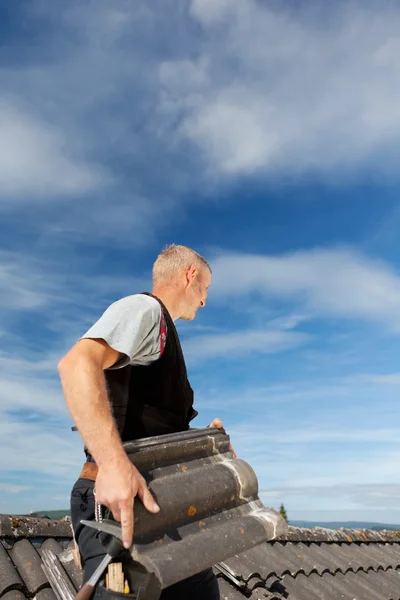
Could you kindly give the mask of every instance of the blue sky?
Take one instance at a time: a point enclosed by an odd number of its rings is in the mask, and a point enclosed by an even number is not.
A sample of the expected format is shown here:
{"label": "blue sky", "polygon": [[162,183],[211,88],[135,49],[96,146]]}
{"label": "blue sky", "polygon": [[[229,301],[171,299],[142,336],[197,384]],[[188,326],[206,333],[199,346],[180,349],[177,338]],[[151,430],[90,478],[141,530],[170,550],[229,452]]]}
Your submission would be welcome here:
{"label": "blue sky", "polygon": [[208,258],[214,271],[208,304],[193,323],[178,324],[200,415],[195,425],[206,426],[216,415],[222,419],[238,454],[249,461],[258,474],[261,496],[266,505],[277,507],[283,502],[291,519],[400,521],[400,417],[398,403],[400,387],[400,263],[399,144],[400,138],[399,9],[392,3],[378,2],[296,3],[243,0],[191,0],[63,2],[17,1],[0,10],[0,307],[1,513],[68,507],[69,490],[80,469],[83,453],[79,434],[70,432],[71,420],[64,405],[56,369],[57,362],[114,299],[150,288],[151,264],[161,248],[172,242],[190,245]]}

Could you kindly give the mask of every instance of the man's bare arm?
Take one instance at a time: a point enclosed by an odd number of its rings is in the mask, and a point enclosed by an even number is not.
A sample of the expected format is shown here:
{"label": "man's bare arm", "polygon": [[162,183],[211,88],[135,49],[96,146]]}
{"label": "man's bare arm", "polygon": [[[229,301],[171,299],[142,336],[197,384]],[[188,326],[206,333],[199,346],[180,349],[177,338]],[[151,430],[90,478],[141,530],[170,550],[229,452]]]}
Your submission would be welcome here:
{"label": "man's bare arm", "polygon": [[158,512],[159,509],[147,487],[145,480],[129,460],[124,450],[112,413],[107,394],[104,370],[115,364],[121,355],[102,340],[84,339],[79,341],[59,363],[59,371],[67,406],[76,425],[99,468],[96,480],[96,499],[111,510],[116,520],[121,521],[123,540],[126,547],[131,546],[133,533],[133,508],[134,498],[137,494],[149,512]]}
{"label": "man's bare arm", "polygon": [[124,452],[107,396],[104,370],[115,364],[121,355],[103,340],[83,339],[78,342],[60,362],[58,367],[67,406],[75,423],[96,463],[100,467],[103,463],[118,462]]}

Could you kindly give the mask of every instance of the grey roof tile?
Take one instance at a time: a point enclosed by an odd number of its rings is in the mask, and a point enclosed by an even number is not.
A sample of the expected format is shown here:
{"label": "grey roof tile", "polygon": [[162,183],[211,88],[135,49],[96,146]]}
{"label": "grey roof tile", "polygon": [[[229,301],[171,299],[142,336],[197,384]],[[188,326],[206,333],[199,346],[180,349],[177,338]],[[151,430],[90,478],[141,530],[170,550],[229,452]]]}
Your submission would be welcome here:
{"label": "grey roof tile", "polygon": [[35,600],[57,600],[57,598],[55,594],[51,588],[47,587],[39,591],[36,595]]}
{"label": "grey roof tile", "polygon": [[253,590],[250,594],[246,593],[246,594],[243,593],[221,576],[218,580],[221,597],[221,600],[243,600],[247,598],[251,600],[285,600],[285,597],[276,592],[272,592],[264,586],[259,587]]}
{"label": "grey roof tile", "polygon": [[372,571],[367,573],[363,571],[332,574],[333,573],[325,573],[321,576],[313,573],[308,577],[300,574],[295,578],[289,575],[285,575],[281,583],[277,588],[281,593],[285,593],[288,600],[332,600],[400,600],[400,572],[390,569],[385,572],[381,568],[378,572]]}
{"label": "grey roof tile", "polygon": [[48,581],[41,567],[41,560],[38,553],[29,540],[25,539],[16,542],[12,549],[8,552],[14,564],[17,568],[20,576],[23,580],[26,588],[31,595],[35,595],[39,590],[48,585]]}
{"label": "grey roof tile", "polygon": [[226,579],[222,578],[218,578],[221,600],[243,600],[243,593],[239,590],[230,584]]}
{"label": "grey roof tile", "polygon": [[8,555],[2,543],[0,541],[0,597],[7,592],[14,590],[23,591],[24,589],[24,585]]}
{"label": "grey roof tile", "polygon": [[[270,573],[280,571],[280,568],[275,570],[275,565],[271,560],[276,557],[271,545],[262,544],[251,549],[231,557],[220,563],[222,567],[226,568],[233,576],[245,582],[246,582],[255,575],[259,575],[263,579]],[[268,568],[268,574],[266,572]]]}
{"label": "grey roof tile", "polygon": [[394,569],[400,567],[400,544],[391,544],[362,544],[363,550],[368,558],[371,567],[376,569],[381,566],[385,568],[390,567]]}
{"label": "grey roof tile", "polygon": [[253,581],[265,580],[272,575],[282,577],[286,574],[295,577],[301,573],[309,577],[312,573],[320,575],[351,572],[385,569],[392,567],[396,568],[400,558],[400,544],[364,543],[360,544],[352,543],[316,543],[270,542],[256,547],[228,559],[221,563],[222,570],[234,577],[240,582],[246,582],[250,590]]}
{"label": "grey roof tile", "polygon": [[[309,576],[299,573],[296,578],[295,578],[290,575],[285,575],[280,583],[274,586],[273,590],[277,589],[277,591],[291,599],[295,595],[298,600],[322,600],[321,595],[321,587],[318,583],[319,576],[312,574]],[[318,578],[315,583],[314,578]]]}
{"label": "grey roof tile", "polygon": [[[161,508],[160,513],[150,514],[139,500],[135,500],[134,516],[135,520],[133,545],[131,549],[132,558],[157,575],[161,590],[224,559],[272,539],[287,530],[287,524],[276,510],[265,508],[258,496],[258,484],[256,475],[251,467],[245,461],[233,457],[229,450],[229,437],[221,430],[207,428],[130,442],[124,445],[128,456],[149,483],[149,487]],[[121,526],[116,521],[104,519],[102,523],[85,523],[121,539]]]}
{"label": "grey roof tile", "polygon": [[[389,597],[386,593],[385,589],[382,590],[382,583],[380,574],[373,571],[366,572],[360,571],[355,575],[351,573],[347,573],[341,580],[344,586],[349,587],[354,590],[354,596],[359,600],[371,600],[371,594],[379,600],[388,600]],[[391,574],[387,572],[384,575],[384,583],[387,583],[391,578]]]}
{"label": "grey roof tile", "polygon": [[[361,572],[356,574],[352,573],[348,573],[344,575],[341,574],[336,578],[339,584],[344,589],[352,591],[352,597],[357,600],[361,600],[374,598],[374,600],[388,600],[394,596],[389,588],[393,586],[389,582],[386,573],[382,570],[377,571],[379,572],[371,571],[367,573]],[[395,598],[399,598],[400,591],[397,587],[397,590],[392,590],[396,593]]]}
{"label": "grey roof tile", "polygon": [[60,521],[54,521],[47,519],[37,518],[26,516],[20,516],[0,514],[0,538],[45,538],[51,537],[64,538],[68,539],[72,537],[70,519],[66,518]]}
{"label": "grey roof tile", "polygon": [[353,572],[349,572],[345,575],[339,573],[335,575],[326,572],[318,581],[321,586],[321,595],[327,599],[325,600],[337,600],[341,599],[346,600],[353,600],[355,599],[360,600],[364,595],[364,590],[359,586],[357,577]]}
{"label": "grey roof tile", "polygon": [[52,550],[56,555],[60,554],[63,550],[62,546],[60,545],[58,541],[53,538],[49,538],[43,542],[37,550],[40,555],[42,555],[44,549],[48,549]]}
{"label": "grey roof tile", "polygon": [[51,538],[44,541],[38,549],[39,553],[43,560],[43,552],[46,550],[50,550],[57,555],[62,565],[77,590],[79,588],[82,582],[82,569],[75,564],[72,550],[75,546],[71,541],[65,549],[55,539]]}
{"label": "grey roof tile", "polygon": [[386,559],[386,564],[394,569],[400,569],[400,544],[390,543],[385,544],[376,544],[377,547],[381,548],[385,555]]}
{"label": "grey roof tile", "polygon": [[343,544],[338,544],[332,545],[325,543],[319,544],[313,544],[311,548],[315,557],[317,569],[317,573],[321,574],[325,571],[332,573],[341,572],[345,572],[350,568],[349,559],[345,551],[343,553]]}
{"label": "grey roof tile", "polygon": [[82,572],[81,568],[76,565],[74,561],[74,557],[71,546],[61,552],[58,556],[60,562],[70,578],[75,587],[75,588],[79,588],[82,583]]}
{"label": "grey roof tile", "polygon": [[26,600],[26,598],[24,594],[20,591],[16,590],[11,590],[3,595],[2,597],[1,595],[1,600]]}
{"label": "grey roof tile", "polygon": [[400,542],[400,531],[385,530],[377,531],[364,529],[360,530],[354,530],[341,528],[335,530],[318,527],[310,529],[294,527],[289,525],[287,532],[278,536],[277,540],[283,541],[304,542],[315,542],[320,543],[324,541],[329,542],[377,542]]}
{"label": "grey roof tile", "polygon": [[[288,542],[285,546],[288,552],[288,558],[294,563],[296,568],[291,570],[292,573],[293,571],[307,575],[314,572],[316,573],[318,569],[316,563],[315,554],[311,545],[302,542],[294,543]],[[277,564],[274,572],[281,570],[277,568]]]}

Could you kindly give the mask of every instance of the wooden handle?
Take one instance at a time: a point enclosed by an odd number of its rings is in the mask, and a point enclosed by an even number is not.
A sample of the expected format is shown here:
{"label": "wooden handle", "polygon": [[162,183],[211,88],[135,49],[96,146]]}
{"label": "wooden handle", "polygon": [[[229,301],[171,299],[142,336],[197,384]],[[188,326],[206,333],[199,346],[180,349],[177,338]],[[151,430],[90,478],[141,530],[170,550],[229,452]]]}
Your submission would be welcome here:
{"label": "wooden handle", "polygon": [[92,595],[95,587],[87,583],[85,583],[79,591],[75,597],[75,600],[89,600]]}

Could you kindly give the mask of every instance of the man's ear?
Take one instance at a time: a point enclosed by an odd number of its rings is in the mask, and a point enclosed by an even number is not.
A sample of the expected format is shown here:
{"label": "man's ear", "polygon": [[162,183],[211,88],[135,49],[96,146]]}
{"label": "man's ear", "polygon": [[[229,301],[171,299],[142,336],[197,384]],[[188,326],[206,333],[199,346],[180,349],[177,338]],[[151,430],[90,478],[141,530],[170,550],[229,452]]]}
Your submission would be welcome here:
{"label": "man's ear", "polygon": [[192,284],[193,282],[196,278],[198,273],[198,269],[196,265],[194,264],[192,265],[191,265],[187,271],[187,277],[188,283]]}

